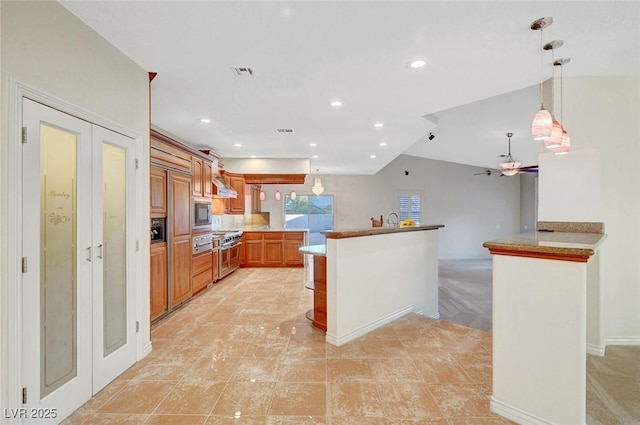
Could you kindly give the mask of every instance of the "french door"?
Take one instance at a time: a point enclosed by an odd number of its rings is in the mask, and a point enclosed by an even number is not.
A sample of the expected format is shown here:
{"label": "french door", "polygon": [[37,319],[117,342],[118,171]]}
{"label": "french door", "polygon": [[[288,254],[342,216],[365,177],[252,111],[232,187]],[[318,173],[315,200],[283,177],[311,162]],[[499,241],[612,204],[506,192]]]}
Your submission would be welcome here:
{"label": "french door", "polygon": [[22,204],[23,273],[22,292],[22,363],[23,401],[29,417],[35,423],[57,423],[92,397],[96,392],[135,362],[135,297],[133,272],[135,183],[134,146],[131,139],[24,98],[23,103],[23,121],[28,137],[23,145]]}

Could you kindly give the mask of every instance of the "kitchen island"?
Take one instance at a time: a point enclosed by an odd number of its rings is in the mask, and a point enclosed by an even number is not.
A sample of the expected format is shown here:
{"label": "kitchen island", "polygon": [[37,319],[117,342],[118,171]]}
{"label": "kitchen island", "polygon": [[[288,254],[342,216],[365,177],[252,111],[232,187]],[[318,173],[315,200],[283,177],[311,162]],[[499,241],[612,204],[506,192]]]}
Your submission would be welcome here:
{"label": "kitchen island", "polygon": [[491,397],[491,410],[521,424],[569,424],[584,425],[586,420],[586,358],[588,341],[596,342],[600,333],[599,324],[599,292],[598,249],[604,238],[603,227],[593,224],[545,222],[537,227],[547,230],[516,235],[506,238],[483,243],[493,256],[493,393]]}
{"label": "kitchen island", "polygon": [[[414,312],[438,319],[438,229],[445,225],[425,225],[412,227],[373,228],[322,232],[326,237],[326,245],[301,247],[300,252],[314,256],[314,309],[310,318],[315,326],[326,331],[326,341],[338,347],[410,312]],[[317,276],[321,269],[325,270],[324,276],[325,288],[322,287],[322,276]]]}

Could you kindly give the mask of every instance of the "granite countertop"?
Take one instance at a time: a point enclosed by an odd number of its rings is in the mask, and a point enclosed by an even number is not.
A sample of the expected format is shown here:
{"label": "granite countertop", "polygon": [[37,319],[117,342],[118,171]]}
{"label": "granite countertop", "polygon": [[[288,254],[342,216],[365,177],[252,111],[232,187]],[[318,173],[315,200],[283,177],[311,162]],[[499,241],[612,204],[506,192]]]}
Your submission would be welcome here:
{"label": "granite countertop", "polygon": [[304,254],[314,255],[319,256],[326,256],[326,245],[322,244],[324,245],[318,245],[302,246],[297,250],[300,252]]}
{"label": "granite countertop", "polygon": [[320,233],[325,235],[327,239],[339,239],[356,237],[369,236],[383,234],[397,233],[417,231],[434,230],[444,227],[441,223],[436,225],[426,225],[407,227],[373,227],[362,229],[358,229],[339,231],[324,231]]}
{"label": "granite countertop", "polygon": [[251,227],[249,228],[242,228],[241,230],[244,232],[307,232],[310,230],[306,229],[280,229],[260,227],[256,227],[252,228]]}
{"label": "granite countertop", "polygon": [[586,262],[595,252],[607,235],[599,233],[542,232],[530,232],[490,241],[484,242],[482,246],[489,249],[492,254],[523,256]]}

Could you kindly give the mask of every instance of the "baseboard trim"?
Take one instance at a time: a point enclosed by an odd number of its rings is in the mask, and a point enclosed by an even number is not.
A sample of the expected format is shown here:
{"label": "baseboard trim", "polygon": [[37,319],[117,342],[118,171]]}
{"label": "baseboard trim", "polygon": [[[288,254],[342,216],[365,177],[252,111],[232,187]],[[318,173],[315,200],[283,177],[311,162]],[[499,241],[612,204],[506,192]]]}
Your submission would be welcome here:
{"label": "baseboard trim", "polygon": [[605,354],[605,347],[593,344],[587,344],[586,349],[587,354],[603,357]]}
{"label": "baseboard trim", "polygon": [[149,341],[144,345],[142,352],[142,355],[139,360],[140,360],[145,357],[152,352],[152,343],[153,342]]}
{"label": "baseboard trim", "polygon": [[413,311],[413,306],[409,306],[396,312],[372,322],[353,331],[345,335],[338,337],[334,335],[326,334],[326,342],[336,346],[341,346],[359,337],[399,318]]}
{"label": "baseboard trim", "polygon": [[640,346],[640,336],[636,337],[609,337],[605,339],[605,347],[610,345],[635,346]]}
{"label": "baseboard trim", "polygon": [[[500,401],[491,396],[490,407],[491,411],[517,423],[523,425],[560,425],[539,417],[523,410]],[[586,420],[585,422],[580,425],[586,425]]]}

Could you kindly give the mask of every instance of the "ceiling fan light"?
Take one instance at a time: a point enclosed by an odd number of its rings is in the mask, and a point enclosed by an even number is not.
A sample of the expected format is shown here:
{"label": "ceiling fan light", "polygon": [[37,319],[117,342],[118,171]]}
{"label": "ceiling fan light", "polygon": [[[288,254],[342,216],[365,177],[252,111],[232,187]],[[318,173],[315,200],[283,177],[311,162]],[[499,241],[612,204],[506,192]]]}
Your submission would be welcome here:
{"label": "ceiling fan light", "polygon": [[512,176],[517,174],[518,173],[518,169],[516,168],[512,168],[514,169],[510,169],[504,170],[503,169],[502,174],[506,176]]}
{"label": "ceiling fan light", "polygon": [[532,124],[532,136],[534,140],[544,140],[552,135],[551,134],[553,124],[553,120],[551,115],[548,110],[547,110],[542,107],[535,115]]}
{"label": "ceiling fan light", "polygon": [[544,140],[545,147],[549,149],[555,149],[561,145],[562,137],[562,128],[560,124],[557,120],[553,120],[553,124],[552,128],[551,135],[548,139]]}

